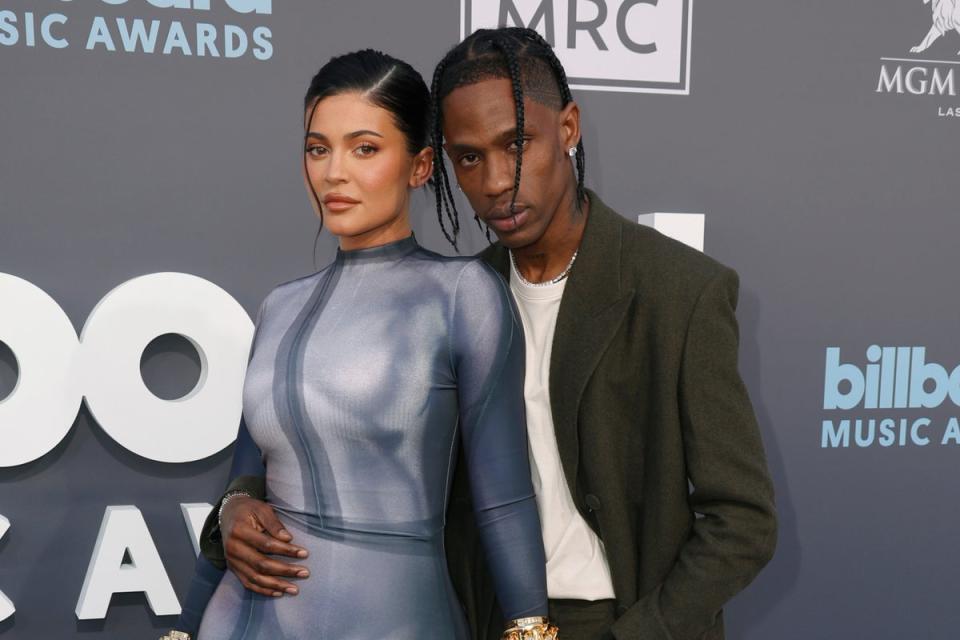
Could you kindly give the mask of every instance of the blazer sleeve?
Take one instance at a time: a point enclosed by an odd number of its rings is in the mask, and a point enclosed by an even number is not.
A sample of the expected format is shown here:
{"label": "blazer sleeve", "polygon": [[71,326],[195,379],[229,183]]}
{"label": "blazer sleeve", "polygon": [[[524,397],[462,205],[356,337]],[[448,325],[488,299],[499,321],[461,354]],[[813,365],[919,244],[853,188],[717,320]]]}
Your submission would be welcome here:
{"label": "blazer sleeve", "polygon": [[224,497],[229,491],[240,490],[245,491],[254,497],[262,500],[266,498],[265,483],[265,470],[260,450],[250,436],[242,417],[235,448],[233,461],[228,478],[228,485],[206,518],[200,536],[200,544],[201,554],[215,567],[221,570],[226,569],[226,563],[218,517],[220,507]]}
{"label": "blazer sleeve", "polygon": [[738,367],[739,332],[735,314],[739,281],[735,272],[725,267],[703,287],[689,319],[679,377],[679,405],[684,454],[691,488],[688,503],[695,515],[689,537],[664,581],[630,608],[612,627],[617,640],[696,640],[713,626],[726,602],[746,587],[770,560],[775,550],[777,531],[773,488],[755,415]]}

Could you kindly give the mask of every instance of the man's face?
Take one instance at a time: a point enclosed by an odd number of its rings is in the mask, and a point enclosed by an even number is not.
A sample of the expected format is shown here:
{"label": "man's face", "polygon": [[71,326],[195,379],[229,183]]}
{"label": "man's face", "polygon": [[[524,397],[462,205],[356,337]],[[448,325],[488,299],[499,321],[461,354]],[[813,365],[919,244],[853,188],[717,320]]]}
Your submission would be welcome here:
{"label": "man's face", "polygon": [[445,147],[455,170],[457,181],[480,219],[490,227],[505,246],[516,249],[536,243],[544,236],[572,185],[572,166],[566,149],[578,139],[579,131],[573,132],[569,124],[571,105],[560,111],[528,98],[524,100],[524,142],[520,188],[512,212],[510,206],[515,184],[516,142],[516,113],[511,80],[502,78],[493,78],[456,88],[442,101]]}

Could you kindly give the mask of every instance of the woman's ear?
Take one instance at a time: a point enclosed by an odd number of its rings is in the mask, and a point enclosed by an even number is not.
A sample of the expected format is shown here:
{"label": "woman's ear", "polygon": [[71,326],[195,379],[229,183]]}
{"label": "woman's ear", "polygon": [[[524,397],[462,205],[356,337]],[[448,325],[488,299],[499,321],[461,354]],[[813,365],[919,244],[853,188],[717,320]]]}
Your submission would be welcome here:
{"label": "woman's ear", "polygon": [[412,168],[409,183],[410,188],[418,188],[426,184],[432,176],[433,170],[433,161],[434,155],[433,148],[428,146],[423,149],[414,156]]}

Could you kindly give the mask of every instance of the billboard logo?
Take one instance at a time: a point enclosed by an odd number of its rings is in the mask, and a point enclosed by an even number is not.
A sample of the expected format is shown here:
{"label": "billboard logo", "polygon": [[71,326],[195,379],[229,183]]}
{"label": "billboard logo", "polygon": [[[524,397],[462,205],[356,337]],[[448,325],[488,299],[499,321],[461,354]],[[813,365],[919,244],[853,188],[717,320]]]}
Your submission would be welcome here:
{"label": "billboard logo", "polygon": [[[237,13],[272,14],[272,0],[223,0],[223,3]],[[145,0],[150,5],[157,8],[190,9],[208,12],[211,8],[211,0]],[[126,4],[129,0],[102,0],[103,4],[118,5]]]}
{"label": "billboard logo", "polygon": [[572,89],[672,94],[690,94],[692,0],[461,0],[461,40],[478,29],[511,26],[529,27],[539,32],[554,48],[567,73]]}
{"label": "billboard logo", "polygon": [[[854,408],[861,405],[867,409],[897,409],[936,408],[942,405],[948,397],[955,405],[960,406],[960,365],[951,371],[937,363],[926,363],[926,347],[883,347],[872,345],[866,350],[867,364],[863,369],[854,364],[840,362],[840,348],[827,348],[824,379],[824,409],[829,410]],[[841,392],[841,385],[847,389]]]}
{"label": "billboard logo", "polygon": [[861,365],[842,361],[839,347],[826,348],[824,376],[823,409],[830,412],[852,410],[900,410],[894,413],[834,417],[834,412],[821,422],[821,448],[869,447],[875,445],[886,447],[925,446],[933,442],[943,445],[960,445],[960,421],[956,415],[942,421],[928,415],[915,415],[915,410],[932,410],[947,406],[960,407],[960,364],[952,369],[928,360],[926,347],[899,347],[872,345],[866,349],[866,365]]}

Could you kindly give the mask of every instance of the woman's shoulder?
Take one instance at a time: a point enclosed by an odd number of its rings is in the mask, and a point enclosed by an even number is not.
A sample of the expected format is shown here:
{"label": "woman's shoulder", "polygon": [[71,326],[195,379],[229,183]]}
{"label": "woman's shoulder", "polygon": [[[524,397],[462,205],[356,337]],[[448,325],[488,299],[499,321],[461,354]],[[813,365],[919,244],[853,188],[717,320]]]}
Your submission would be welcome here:
{"label": "woman's shoulder", "polygon": [[438,269],[445,270],[456,279],[459,284],[459,288],[489,288],[506,290],[506,284],[502,276],[484,260],[478,256],[445,256],[428,251],[424,251],[424,258],[436,264]]}
{"label": "woman's shoulder", "polygon": [[503,279],[497,272],[482,259],[476,256],[447,256],[422,248],[415,255],[416,259],[430,269],[435,271],[444,276],[446,280],[457,285],[454,289],[483,287],[496,289],[505,286]]}
{"label": "woman's shoulder", "polygon": [[278,283],[270,290],[264,298],[262,304],[262,308],[267,308],[274,305],[302,297],[309,294],[315,287],[318,280],[321,279],[330,267],[329,264],[318,271]]}

